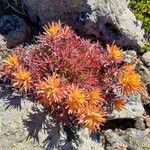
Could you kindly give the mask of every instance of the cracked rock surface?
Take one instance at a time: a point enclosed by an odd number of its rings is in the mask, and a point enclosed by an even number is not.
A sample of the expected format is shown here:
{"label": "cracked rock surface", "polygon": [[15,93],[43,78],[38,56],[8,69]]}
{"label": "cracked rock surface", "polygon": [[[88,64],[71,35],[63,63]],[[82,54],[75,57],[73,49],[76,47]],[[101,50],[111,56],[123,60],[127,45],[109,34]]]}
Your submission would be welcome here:
{"label": "cracked rock surface", "polygon": [[75,29],[76,29],[80,32],[84,32],[84,34],[93,35],[97,37],[105,40],[111,42],[115,41],[119,45],[122,47],[127,47],[131,48],[138,49],[144,45],[144,37],[143,39],[144,31],[142,28],[142,23],[136,19],[134,15],[128,7],[129,0],[122,0],[120,3],[120,0],[68,0],[50,0],[52,1],[46,0],[24,0],[23,3],[26,7],[30,20],[42,26],[49,22],[61,20],[61,22],[66,23],[70,25]]}

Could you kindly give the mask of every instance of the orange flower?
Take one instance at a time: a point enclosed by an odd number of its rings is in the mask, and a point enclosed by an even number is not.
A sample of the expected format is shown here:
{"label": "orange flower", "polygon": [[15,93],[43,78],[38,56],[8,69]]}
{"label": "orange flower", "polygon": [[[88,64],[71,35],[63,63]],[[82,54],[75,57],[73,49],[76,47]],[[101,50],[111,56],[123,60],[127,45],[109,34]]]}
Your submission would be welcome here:
{"label": "orange flower", "polygon": [[120,99],[116,99],[118,100],[115,100],[114,104],[114,108],[117,110],[123,110],[121,109],[125,108],[125,104],[124,100]]}
{"label": "orange flower", "polygon": [[84,107],[82,111],[81,120],[80,122],[83,122],[84,126],[89,129],[90,132],[94,132],[101,127],[99,126],[104,124],[102,123],[104,123],[106,119],[105,120],[106,112],[104,110],[100,109],[97,107],[93,105],[90,105],[86,104],[88,105]]}
{"label": "orange flower", "polygon": [[118,47],[113,43],[111,46],[107,45],[108,56],[110,60],[117,61],[121,60],[123,57],[123,51],[119,49],[121,48]]}
{"label": "orange flower", "polygon": [[23,92],[23,89],[26,93],[28,88],[29,90],[29,86],[30,87],[32,82],[32,78],[30,72],[25,69],[24,69],[20,67],[17,72],[13,74],[13,79],[12,80],[13,86],[19,87]]}
{"label": "orange flower", "polygon": [[44,27],[45,33],[44,31],[45,34],[50,36],[51,38],[55,38],[60,30],[61,30],[61,24],[60,23],[52,22],[52,24],[49,23],[48,25]]}
{"label": "orange flower", "polygon": [[91,91],[88,93],[88,99],[90,104],[98,104],[104,101],[102,97],[102,94],[99,89],[95,89]]}
{"label": "orange flower", "polygon": [[18,57],[16,54],[10,54],[3,62],[5,66],[9,69],[14,69],[18,67],[19,66]]}
{"label": "orange flower", "polygon": [[73,113],[77,113],[81,110],[80,109],[84,103],[85,101],[86,96],[85,95],[83,90],[78,88],[78,86],[72,85],[72,86],[69,92],[68,98],[66,102],[67,107],[65,108],[68,108],[68,112],[69,114]]}
{"label": "orange flower", "polygon": [[39,83],[37,85],[37,91],[38,89],[37,93],[42,96],[44,101],[42,102],[47,103],[51,105],[53,103],[60,102],[65,96],[66,95],[61,84],[61,81],[58,75],[54,74],[51,76],[46,77],[48,78],[44,78],[44,81],[39,81]]}
{"label": "orange flower", "polygon": [[125,71],[127,72],[122,72],[119,77],[119,84],[121,85],[121,89],[122,93],[128,95],[133,93],[134,92],[138,92],[142,91],[143,87],[143,85],[141,81],[141,76],[138,74],[134,72],[134,70],[129,71],[131,70],[126,71],[128,70]]}

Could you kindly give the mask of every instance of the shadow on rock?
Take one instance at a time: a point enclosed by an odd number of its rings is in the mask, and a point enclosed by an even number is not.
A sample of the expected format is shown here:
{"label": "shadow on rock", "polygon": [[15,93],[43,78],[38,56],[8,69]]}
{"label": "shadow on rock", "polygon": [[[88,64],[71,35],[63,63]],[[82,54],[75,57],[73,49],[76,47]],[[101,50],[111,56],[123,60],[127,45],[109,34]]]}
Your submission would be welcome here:
{"label": "shadow on rock", "polygon": [[100,142],[101,142],[101,136],[99,132],[94,132],[96,133],[92,133],[91,132],[90,137],[93,141]]}
{"label": "shadow on rock", "polygon": [[76,133],[77,129],[73,126],[69,125],[62,126],[60,123],[56,123],[53,119],[48,116],[48,111],[46,110],[41,109],[37,107],[32,107],[32,111],[28,113],[28,115],[27,119],[24,119],[23,122],[24,126],[27,130],[28,133],[27,140],[30,139],[34,139],[34,142],[42,143],[42,146],[47,150],[60,149],[69,150],[73,150],[77,149],[71,144],[74,143],[78,146],[81,141],[80,140]]}
{"label": "shadow on rock", "polygon": [[7,110],[9,108],[13,108],[21,110],[22,106],[21,108],[21,103],[22,97],[20,96],[15,96],[11,98],[6,101],[5,102],[6,107],[5,110]]}
{"label": "shadow on rock", "polygon": [[46,128],[43,126],[46,126],[46,120],[47,112],[43,110],[41,110],[35,107],[32,107],[32,112],[29,112],[28,115],[27,119],[25,119],[24,118],[23,123],[28,132],[28,136],[27,139],[29,139],[33,138],[35,142],[36,141],[39,142],[39,132],[44,128]]}
{"label": "shadow on rock", "polygon": [[5,110],[7,110],[9,108],[14,108],[18,110],[21,110],[22,106],[21,108],[21,102],[23,97],[13,89],[12,88],[11,86],[3,84],[1,84],[0,87],[0,100],[3,100],[4,101],[4,105],[6,106]]}
{"label": "shadow on rock", "polygon": [[76,127],[71,125],[67,125],[61,126],[61,124],[55,123],[51,124],[46,124],[48,125],[46,129],[47,134],[48,134],[47,138],[43,141],[44,146],[46,149],[47,150],[52,150],[54,149],[63,150],[61,149],[66,150],[76,150],[75,146],[80,146],[78,145],[82,142],[81,141],[78,135],[77,134],[77,129]]}
{"label": "shadow on rock", "polygon": [[47,126],[46,130],[48,135],[47,137],[43,142],[43,146],[48,150],[52,150],[57,147],[57,148],[60,147],[61,147],[61,143],[64,143],[65,141],[65,139],[61,139],[60,137],[62,136],[61,133],[61,128],[59,124],[55,124],[53,125],[51,124]]}

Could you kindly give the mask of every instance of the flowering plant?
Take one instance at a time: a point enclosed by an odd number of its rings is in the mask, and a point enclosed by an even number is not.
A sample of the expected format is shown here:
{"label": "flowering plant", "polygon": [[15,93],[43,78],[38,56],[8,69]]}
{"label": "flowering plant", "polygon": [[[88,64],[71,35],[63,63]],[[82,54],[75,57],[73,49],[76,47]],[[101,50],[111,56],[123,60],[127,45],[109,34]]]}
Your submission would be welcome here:
{"label": "flowering plant", "polygon": [[140,76],[134,71],[134,65],[123,63],[123,51],[113,43],[112,45],[108,45],[105,49],[98,43],[93,43],[89,40],[86,40],[77,36],[71,28],[58,22],[53,22],[44,27],[44,34],[38,35],[38,44],[31,46],[30,51],[26,51],[26,47],[24,48],[21,47],[18,51],[11,54],[4,60],[2,68],[2,75],[11,81],[11,83],[14,87],[19,88],[22,92],[34,95],[37,101],[47,109],[55,120],[64,124],[72,121],[87,128],[92,132],[97,130],[106,121],[108,112],[113,109],[123,109],[125,105],[125,101],[122,96],[128,96],[135,92],[140,92],[143,87]]}

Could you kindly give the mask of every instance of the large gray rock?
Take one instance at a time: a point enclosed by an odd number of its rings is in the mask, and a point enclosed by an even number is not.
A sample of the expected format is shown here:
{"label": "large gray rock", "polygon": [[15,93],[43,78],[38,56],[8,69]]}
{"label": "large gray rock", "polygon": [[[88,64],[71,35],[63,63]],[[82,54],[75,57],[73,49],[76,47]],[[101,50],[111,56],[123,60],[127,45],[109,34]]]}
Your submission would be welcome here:
{"label": "large gray rock", "polygon": [[44,1],[38,0],[24,0],[23,2],[27,10],[29,17],[32,21],[37,23],[39,21],[40,26],[47,24],[49,22],[56,20],[60,20],[67,23],[72,26],[80,32],[82,32],[86,34],[95,35],[98,37],[111,42],[116,41],[116,43],[123,47],[128,47],[138,49],[143,45],[143,36],[144,32],[141,28],[141,22],[137,21],[135,17],[132,12],[128,9],[129,0],[121,0],[123,1],[117,0],[75,0],[42,0]]}
{"label": "large gray rock", "polygon": [[112,119],[126,119],[124,118],[133,119],[139,117],[143,117],[143,115],[145,111],[141,101],[141,95],[139,94],[135,94],[131,96],[127,99],[127,101],[125,106],[126,107],[121,110],[116,110],[114,109],[111,115],[112,117]]}
{"label": "large gray rock", "polygon": [[31,32],[29,27],[23,19],[15,15],[5,15],[0,18],[0,35],[3,36],[6,42],[7,49],[8,48],[12,48],[27,41],[27,39],[28,41],[31,35]]}
{"label": "large gray rock", "polygon": [[137,150],[149,150],[150,148],[150,130],[148,129],[144,131],[142,131],[135,129],[134,129],[131,128],[124,131],[122,130],[114,131],[110,129],[106,131],[105,132],[106,139],[107,141],[106,150]]}

